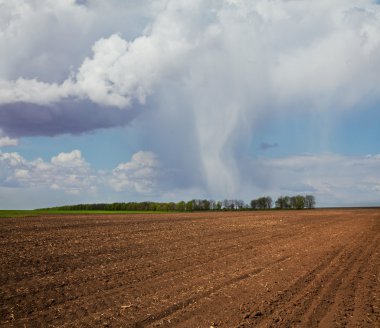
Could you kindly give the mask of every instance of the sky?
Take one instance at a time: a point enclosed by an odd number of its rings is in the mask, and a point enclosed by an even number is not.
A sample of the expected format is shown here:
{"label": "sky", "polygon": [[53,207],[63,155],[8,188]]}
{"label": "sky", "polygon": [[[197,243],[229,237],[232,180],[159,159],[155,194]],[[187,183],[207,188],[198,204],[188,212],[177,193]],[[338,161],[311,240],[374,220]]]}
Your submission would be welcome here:
{"label": "sky", "polygon": [[0,0],[0,209],[28,209],[82,203],[144,201],[174,201],[204,198],[221,200],[227,198],[249,200],[269,194],[274,200],[280,195],[314,194],[318,206],[380,206],[380,3],[374,0],[325,0],[317,1],[295,0],[107,0]]}

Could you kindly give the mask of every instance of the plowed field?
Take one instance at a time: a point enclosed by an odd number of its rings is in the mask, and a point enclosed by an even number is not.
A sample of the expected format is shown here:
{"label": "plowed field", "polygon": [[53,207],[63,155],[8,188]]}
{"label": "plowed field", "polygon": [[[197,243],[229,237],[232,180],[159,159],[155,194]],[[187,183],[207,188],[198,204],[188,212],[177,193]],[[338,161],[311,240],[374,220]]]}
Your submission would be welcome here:
{"label": "plowed field", "polygon": [[380,210],[330,210],[210,213],[85,216],[54,216],[7,219],[0,219],[0,283],[0,325],[14,327],[216,327],[380,327]]}

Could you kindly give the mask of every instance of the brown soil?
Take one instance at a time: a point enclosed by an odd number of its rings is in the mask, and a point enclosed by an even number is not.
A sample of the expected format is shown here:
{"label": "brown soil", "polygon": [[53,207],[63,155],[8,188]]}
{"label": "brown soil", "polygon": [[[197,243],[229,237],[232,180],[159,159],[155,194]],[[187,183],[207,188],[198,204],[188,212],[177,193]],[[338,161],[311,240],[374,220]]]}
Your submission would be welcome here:
{"label": "brown soil", "polygon": [[56,216],[0,220],[0,324],[4,326],[27,327],[207,327],[380,327],[380,210],[334,210],[208,213],[143,215],[75,216]]}

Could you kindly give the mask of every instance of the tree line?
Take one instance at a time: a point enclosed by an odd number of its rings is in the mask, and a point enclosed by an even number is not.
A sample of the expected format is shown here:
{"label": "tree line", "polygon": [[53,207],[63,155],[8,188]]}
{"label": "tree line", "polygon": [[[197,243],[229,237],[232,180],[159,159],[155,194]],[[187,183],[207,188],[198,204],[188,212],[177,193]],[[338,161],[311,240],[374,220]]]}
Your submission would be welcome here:
{"label": "tree line", "polygon": [[[275,209],[311,209],[315,208],[316,203],[314,195],[308,195],[304,196],[300,195],[294,196],[282,196],[278,198],[275,202]],[[261,197],[257,199],[252,200],[250,205],[252,209],[258,209],[260,210],[271,209],[273,205],[273,201],[271,197],[267,196],[268,197]]]}
{"label": "tree line", "polygon": [[195,199],[185,202],[186,201],[172,202],[152,202],[148,201],[144,202],[125,202],[109,203],[87,204],[70,205],[51,208],[51,209],[67,211],[74,210],[78,211],[83,210],[89,211],[93,210],[100,211],[164,211],[190,212],[194,211],[235,210],[268,210],[273,208],[273,204],[275,209],[310,209],[315,208],[315,197],[311,195],[302,196],[301,194],[296,196],[281,196],[274,203],[271,197],[261,197],[246,203],[242,200],[232,199],[226,199],[222,201],[209,200],[205,199]]}

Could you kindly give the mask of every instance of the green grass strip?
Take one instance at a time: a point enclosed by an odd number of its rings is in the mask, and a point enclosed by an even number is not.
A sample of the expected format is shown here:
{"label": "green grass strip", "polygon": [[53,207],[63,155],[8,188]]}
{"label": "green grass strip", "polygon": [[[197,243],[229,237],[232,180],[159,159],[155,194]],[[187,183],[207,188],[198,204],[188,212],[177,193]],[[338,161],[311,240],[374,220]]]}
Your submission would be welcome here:
{"label": "green grass strip", "polygon": [[75,215],[88,214],[92,215],[109,214],[149,214],[170,213],[165,211],[107,211],[85,210],[0,210],[0,218],[5,218],[26,217],[46,215]]}

